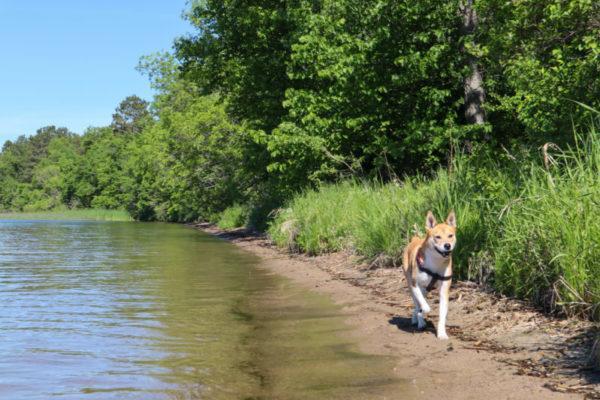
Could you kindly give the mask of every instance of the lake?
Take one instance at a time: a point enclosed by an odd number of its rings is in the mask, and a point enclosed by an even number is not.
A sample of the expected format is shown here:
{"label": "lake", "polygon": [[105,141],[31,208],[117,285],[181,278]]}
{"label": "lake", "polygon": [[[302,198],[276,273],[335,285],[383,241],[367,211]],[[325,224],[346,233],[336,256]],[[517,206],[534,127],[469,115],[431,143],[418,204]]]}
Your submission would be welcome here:
{"label": "lake", "polygon": [[403,386],[391,373],[392,361],[383,357],[361,354],[353,342],[342,310],[323,296],[308,291],[262,268],[260,259],[230,244],[185,226],[172,224],[116,222],[0,221],[0,399],[366,399],[385,398]]}

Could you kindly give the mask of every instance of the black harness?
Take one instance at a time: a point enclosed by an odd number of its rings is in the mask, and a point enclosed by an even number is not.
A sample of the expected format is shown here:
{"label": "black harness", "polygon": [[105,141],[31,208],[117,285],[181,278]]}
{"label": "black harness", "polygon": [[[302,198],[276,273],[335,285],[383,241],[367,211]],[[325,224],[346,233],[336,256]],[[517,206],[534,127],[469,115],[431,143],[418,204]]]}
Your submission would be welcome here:
{"label": "black harness", "polygon": [[447,276],[443,276],[428,269],[423,266],[423,259],[417,255],[416,260],[419,271],[424,272],[432,278],[426,289],[428,292],[434,289],[435,285],[438,281],[444,281],[452,279],[452,275]]}

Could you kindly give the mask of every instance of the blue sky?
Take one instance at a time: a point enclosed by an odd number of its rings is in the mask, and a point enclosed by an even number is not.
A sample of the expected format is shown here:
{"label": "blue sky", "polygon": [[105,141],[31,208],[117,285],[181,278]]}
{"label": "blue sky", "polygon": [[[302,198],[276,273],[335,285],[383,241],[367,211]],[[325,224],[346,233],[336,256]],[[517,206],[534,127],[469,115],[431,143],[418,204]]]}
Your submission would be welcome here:
{"label": "blue sky", "polygon": [[194,29],[180,16],[186,8],[186,0],[0,0],[0,146],[6,139],[13,139],[22,134],[31,135],[41,126],[51,125],[64,126],[77,133],[83,133],[86,127],[109,124],[114,110],[122,99],[132,94],[151,100],[152,94],[146,78],[140,75],[135,69],[140,56],[171,48],[173,39]]}

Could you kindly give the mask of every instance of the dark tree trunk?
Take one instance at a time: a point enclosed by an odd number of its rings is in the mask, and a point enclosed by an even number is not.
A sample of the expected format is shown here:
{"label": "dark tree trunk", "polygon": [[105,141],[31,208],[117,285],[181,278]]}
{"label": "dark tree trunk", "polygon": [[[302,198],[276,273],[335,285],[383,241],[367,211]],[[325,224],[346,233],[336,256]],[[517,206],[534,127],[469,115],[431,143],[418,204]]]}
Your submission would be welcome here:
{"label": "dark tree trunk", "polygon": [[[465,78],[464,84],[465,102],[465,117],[468,123],[475,124],[483,124],[485,121],[485,114],[483,109],[483,105],[485,100],[485,91],[483,85],[483,78],[478,64],[478,60],[476,56],[469,54],[468,59],[470,70],[469,76]],[[464,36],[469,36],[474,34],[478,25],[478,20],[476,12],[473,6],[473,0],[466,0],[460,4],[460,9],[463,19],[462,31]]]}

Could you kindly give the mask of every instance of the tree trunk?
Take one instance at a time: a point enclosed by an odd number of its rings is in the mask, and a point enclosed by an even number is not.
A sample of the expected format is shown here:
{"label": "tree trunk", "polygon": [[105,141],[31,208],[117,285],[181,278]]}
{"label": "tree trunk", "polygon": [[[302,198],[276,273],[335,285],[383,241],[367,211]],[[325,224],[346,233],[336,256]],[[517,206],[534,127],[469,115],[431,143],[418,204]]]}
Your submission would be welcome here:
{"label": "tree trunk", "polygon": [[[470,70],[470,75],[466,77],[464,82],[465,102],[465,117],[468,123],[475,124],[483,124],[485,121],[485,114],[483,108],[483,104],[485,100],[485,91],[483,85],[483,80],[481,72],[478,65],[478,60],[476,56],[468,53],[468,59]],[[478,25],[478,20],[476,12],[473,6],[473,0],[467,0],[460,5],[460,9],[463,19],[462,31],[464,36],[469,36],[474,34]]]}

